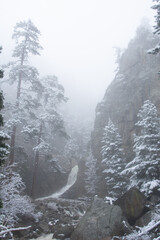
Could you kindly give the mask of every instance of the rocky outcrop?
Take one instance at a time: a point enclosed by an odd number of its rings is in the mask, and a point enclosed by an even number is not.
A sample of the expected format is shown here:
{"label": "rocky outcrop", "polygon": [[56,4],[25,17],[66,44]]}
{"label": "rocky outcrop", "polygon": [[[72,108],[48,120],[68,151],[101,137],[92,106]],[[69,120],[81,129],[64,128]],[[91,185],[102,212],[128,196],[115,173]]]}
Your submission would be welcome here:
{"label": "rocky outcrop", "polygon": [[[51,237],[58,239],[75,240],[111,240],[113,236],[118,236],[112,239],[121,239],[122,234],[126,240],[145,239],[151,240],[159,237],[160,219],[160,203],[150,202],[146,201],[146,198],[136,188],[132,188],[113,204],[113,202],[107,203],[102,198],[95,197],[92,203],[85,199],[78,200],[56,199],[51,199],[39,200],[35,202],[38,214],[36,219],[30,216],[22,216],[18,226],[25,227],[30,226],[32,227],[24,231],[20,231],[14,232],[14,239],[19,240],[35,239],[41,235],[41,239],[45,239],[45,235]],[[134,226],[130,226],[127,220],[131,220],[131,215],[134,221],[130,223]],[[144,211],[146,206],[150,208],[149,212]],[[6,240],[9,238],[2,238]]]}
{"label": "rocky outcrop", "polygon": [[[103,200],[99,198],[95,198],[91,206],[87,211],[85,215],[81,218],[71,237],[71,240],[109,240],[114,239],[121,240],[119,239],[133,240],[138,239],[136,240],[149,239],[147,240],[157,239],[158,236],[159,238],[160,219],[159,215],[160,211],[160,205],[158,202],[155,206],[154,202],[149,202],[141,192],[134,187],[128,191],[120,198],[114,202],[114,205],[110,205]],[[127,222],[129,221],[131,225]]]}
{"label": "rocky outcrop", "polygon": [[159,56],[151,55],[147,54],[147,50],[151,48],[155,45],[156,40],[150,31],[143,27],[141,27],[137,32],[136,38],[129,43],[128,47],[124,52],[121,57],[119,61],[119,69],[114,79],[110,85],[107,89],[103,99],[97,106],[96,111],[96,115],[94,127],[94,131],[92,133],[92,150],[96,158],[100,161],[101,157],[101,142],[104,128],[108,123],[109,117],[118,129],[121,136],[123,140],[123,146],[127,157],[127,161],[130,161],[133,157],[133,153],[132,149],[133,143],[133,135],[136,131],[135,126],[136,121],[137,123],[137,114],[140,108],[143,104],[145,100],[149,99],[154,103],[160,112],[160,82],[158,73],[159,69],[159,62],[160,58]]}
{"label": "rocky outcrop", "polygon": [[119,206],[111,205],[108,204],[103,201],[105,200],[96,197],[95,198],[91,206],[81,220],[75,230],[71,236],[71,240],[101,240],[105,239],[108,240],[112,239],[113,236],[120,236],[124,234],[124,227],[123,223],[124,217],[123,217],[121,208]]}
{"label": "rocky outcrop", "polygon": [[[54,192],[58,191],[59,190],[64,186],[66,185],[70,169],[67,169],[67,171],[65,171],[55,162],[45,161],[45,160],[39,162],[39,166],[38,171],[36,185],[34,193],[34,198],[37,198],[46,196],[50,195]],[[22,162],[23,164],[24,165],[20,166],[22,179],[26,185],[26,193],[31,196],[31,190],[33,174],[33,165],[34,159],[31,158],[26,161]]]}
{"label": "rocky outcrop", "polygon": [[27,226],[33,226],[29,229],[24,231],[17,231],[15,234],[15,239],[18,240],[25,240],[29,239],[36,238],[45,234],[50,234],[51,232],[53,237],[59,239],[64,239],[69,237],[73,231],[73,230],[78,223],[80,218],[85,214],[87,207],[87,203],[83,200],[70,200],[58,198],[59,199],[48,199],[35,201],[37,216],[36,220],[28,216],[23,216],[17,227],[22,226],[20,227]]}

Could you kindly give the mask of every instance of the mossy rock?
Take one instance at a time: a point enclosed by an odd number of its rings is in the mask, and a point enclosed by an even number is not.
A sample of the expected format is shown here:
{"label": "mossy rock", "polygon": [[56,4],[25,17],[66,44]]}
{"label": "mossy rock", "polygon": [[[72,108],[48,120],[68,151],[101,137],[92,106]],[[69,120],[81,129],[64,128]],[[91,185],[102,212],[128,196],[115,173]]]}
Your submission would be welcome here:
{"label": "mossy rock", "polygon": [[115,201],[115,205],[116,205],[120,206],[123,212],[123,215],[127,218],[128,222],[132,225],[134,224],[136,220],[144,214],[146,208],[145,207],[147,199],[146,198],[143,193],[141,193],[135,186],[128,191],[121,197],[117,200]]}

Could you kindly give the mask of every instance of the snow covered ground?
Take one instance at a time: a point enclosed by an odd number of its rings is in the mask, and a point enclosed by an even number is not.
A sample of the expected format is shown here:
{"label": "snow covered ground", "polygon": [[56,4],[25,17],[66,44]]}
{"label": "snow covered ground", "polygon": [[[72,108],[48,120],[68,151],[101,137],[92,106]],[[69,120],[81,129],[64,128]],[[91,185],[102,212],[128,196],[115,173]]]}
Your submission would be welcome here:
{"label": "snow covered ground", "polygon": [[[48,235],[44,235],[38,238],[35,239],[37,240],[55,240],[57,239],[52,239],[53,234],[46,234]],[[29,239],[32,240],[36,240],[34,239]]]}

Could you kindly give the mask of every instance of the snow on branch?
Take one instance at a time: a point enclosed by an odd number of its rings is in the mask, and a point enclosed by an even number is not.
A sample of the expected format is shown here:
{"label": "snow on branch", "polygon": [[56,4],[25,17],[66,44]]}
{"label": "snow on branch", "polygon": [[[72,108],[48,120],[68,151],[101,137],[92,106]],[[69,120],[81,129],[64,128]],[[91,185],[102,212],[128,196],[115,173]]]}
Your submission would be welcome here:
{"label": "snow on branch", "polygon": [[141,228],[144,230],[142,232],[138,234],[138,238],[139,237],[146,234],[151,231],[158,227],[159,225],[160,227],[160,220],[154,224],[153,224],[152,220],[148,226]]}
{"label": "snow on branch", "polygon": [[[156,222],[155,221],[151,221],[148,225],[140,228],[139,226],[138,229],[140,232],[140,233],[135,232],[130,234],[127,236],[125,237],[128,237],[123,239],[128,240],[134,240],[138,238],[139,240],[139,237],[143,237],[141,236],[146,235],[153,230],[160,226],[160,220]],[[156,240],[159,240],[160,238],[156,238]]]}
{"label": "snow on branch", "polygon": [[[27,226],[29,227],[24,227],[14,228],[10,228],[0,232],[0,236],[4,236],[3,235],[11,232],[16,231],[26,230],[31,228],[31,226]],[[0,225],[0,228],[3,228],[3,225]]]}

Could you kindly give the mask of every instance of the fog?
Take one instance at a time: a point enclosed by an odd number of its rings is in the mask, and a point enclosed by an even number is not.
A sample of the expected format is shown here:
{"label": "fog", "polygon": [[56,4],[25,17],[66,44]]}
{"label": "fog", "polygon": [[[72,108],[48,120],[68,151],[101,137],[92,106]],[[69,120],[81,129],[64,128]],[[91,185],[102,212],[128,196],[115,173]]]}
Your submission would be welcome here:
{"label": "fog", "polygon": [[115,60],[115,52],[114,47],[126,48],[129,41],[135,35],[136,29],[139,25],[143,17],[148,17],[153,25],[153,19],[154,11],[151,9],[152,1],[140,0],[121,0],[117,1],[101,0],[0,0],[1,6],[0,24],[1,34],[1,39],[0,44],[3,48],[3,52],[0,56],[0,64],[7,63],[11,58],[12,50],[14,46],[14,42],[11,38],[13,32],[13,28],[17,22],[30,19],[37,27],[41,33],[40,43],[44,49],[41,53],[41,56],[34,56],[30,59],[33,65],[37,67],[41,75],[55,74],[58,78],[60,83],[65,87],[66,95],[69,99],[67,106],[71,114],[77,114],[94,117],[94,113],[96,105],[102,99],[108,85],[114,77],[116,67]]}

